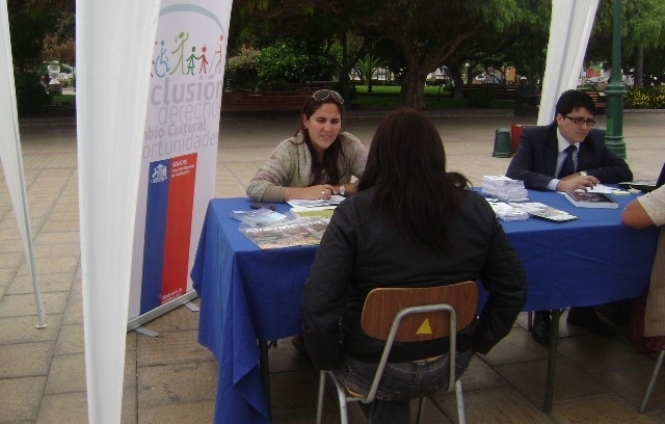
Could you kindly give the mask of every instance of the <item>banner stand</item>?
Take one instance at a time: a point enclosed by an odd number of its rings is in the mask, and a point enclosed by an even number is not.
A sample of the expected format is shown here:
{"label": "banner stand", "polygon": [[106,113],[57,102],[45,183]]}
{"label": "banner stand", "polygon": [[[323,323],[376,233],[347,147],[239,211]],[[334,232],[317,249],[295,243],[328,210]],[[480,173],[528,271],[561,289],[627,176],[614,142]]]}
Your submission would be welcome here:
{"label": "banner stand", "polygon": [[153,337],[159,336],[159,333],[152,331],[141,326],[181,306],[185,306],[193,312],[198,312],[198,306],[191,304],[191,300],[196,299],[199,295],[193,290],[183,295],[170,301],[144,314],[129,320],[127,326],[127,332],[135,331],[139,333]]}

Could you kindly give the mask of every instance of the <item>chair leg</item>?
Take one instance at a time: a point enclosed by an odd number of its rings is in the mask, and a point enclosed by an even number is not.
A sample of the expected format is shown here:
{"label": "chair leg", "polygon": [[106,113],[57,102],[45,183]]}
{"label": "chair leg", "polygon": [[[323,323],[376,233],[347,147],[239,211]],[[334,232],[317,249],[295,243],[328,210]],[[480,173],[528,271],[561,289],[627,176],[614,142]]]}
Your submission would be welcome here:
{"label": "chair leg", "polygon": [[322,417],[323,401],[324,394],[325,390],[325,371],[320,371],[319,386],[318,398],[317,403],[317,407],[316,424],[321,424]]}
{"label": "chair leg", "polygon": [[665,350],[660,352],[653,370],[651,378],[646,392],[643,401],[639,410],[640,413],[644,413],[646,409],[647,404],[650,398],[659,372],[665,355]]}
{"label": "chair leg", "polygon": [[336,388],[338,398],[340,414],[340,424],[348,424],[348,413],[346,393],[346,389],[331,371],[321,371],[324,372],[328,372]]}
{"label": "chair leg", "polygon": [[461,379],[457,379],[455,386],[456,399],[458,415],[458,424],[466,424],[465,415],[463,396],[462,386]]}
{"label": "chair leg", "polygon": [[424,409],[427,397],[423,397],[421,398],[420,399],[419,406],[416,423],[418,424],[422,424],[424,420]]}

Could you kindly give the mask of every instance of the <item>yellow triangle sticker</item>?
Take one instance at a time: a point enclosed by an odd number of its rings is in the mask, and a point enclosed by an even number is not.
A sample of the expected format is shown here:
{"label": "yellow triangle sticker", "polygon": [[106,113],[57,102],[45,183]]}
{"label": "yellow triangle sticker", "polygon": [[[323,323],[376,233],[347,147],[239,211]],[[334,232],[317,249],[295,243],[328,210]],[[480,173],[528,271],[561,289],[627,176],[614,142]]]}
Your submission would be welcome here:
{"label": "yellow triangle sticker", "polygon": [[431,334],[433,333],[428,318],[426,318],[420,326],[417,331],[416,334]]}

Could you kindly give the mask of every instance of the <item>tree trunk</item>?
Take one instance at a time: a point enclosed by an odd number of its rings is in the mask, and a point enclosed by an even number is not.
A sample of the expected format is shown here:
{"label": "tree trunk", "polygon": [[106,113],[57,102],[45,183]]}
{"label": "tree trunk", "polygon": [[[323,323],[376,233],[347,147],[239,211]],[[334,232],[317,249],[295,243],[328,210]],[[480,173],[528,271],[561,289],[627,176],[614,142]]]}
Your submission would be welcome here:
{"label": "tree trunk", "polygon": [[407,65],[401,80],[401,86],[400,105],[405,106],[410,106],[417,109],[423,109],[427,106],[424,101],[424,94],[425,82],[427,74],[424,70],[410,64]]}
{"label": "tree trunk", "polygon": [[639,87],[643,87],[643,61],[644,57],[643,44],[639,44],[637,48],[636,61],[635,65],[634,78],[634,86]]}
{"label": "tree trunk", "polygon": [[464,99],[464,84],[463,80],[462,75],[458,67],[449,67],[450,73],[451,73],[451,77],[454,83],[452,97],[457,100],[461,100]]}

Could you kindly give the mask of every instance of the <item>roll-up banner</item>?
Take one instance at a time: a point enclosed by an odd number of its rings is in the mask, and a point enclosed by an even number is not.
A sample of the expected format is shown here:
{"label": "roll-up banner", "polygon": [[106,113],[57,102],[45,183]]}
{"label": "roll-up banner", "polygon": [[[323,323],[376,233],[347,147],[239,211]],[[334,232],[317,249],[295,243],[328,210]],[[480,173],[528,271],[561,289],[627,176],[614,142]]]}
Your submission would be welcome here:
{"label": "roll-up banner", "polygon": [[219,122],[223,90],[223,79],[226,57],[226,47],[232,0],[207,0],[191,1],[163,0],[161,8],[152,58],[151,79],[143,146],[133,253],[128,330],[133,329],[179,306],[195,296],[189,276],[209,200],[214,196]]}

